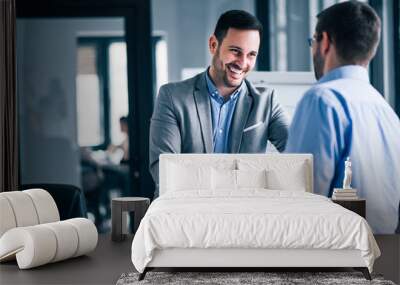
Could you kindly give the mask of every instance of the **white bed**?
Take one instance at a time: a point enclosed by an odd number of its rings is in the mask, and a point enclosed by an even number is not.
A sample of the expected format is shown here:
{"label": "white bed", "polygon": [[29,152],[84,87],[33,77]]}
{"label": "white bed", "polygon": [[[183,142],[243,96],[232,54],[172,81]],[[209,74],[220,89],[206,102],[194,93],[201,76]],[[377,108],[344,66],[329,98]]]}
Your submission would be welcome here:
{"label": "white bed", "polygon": [[160,197],[151,204],[137,231],[132,244],[132,262],[143,278],[147,270],[157,267],[344,267],[362,268],[367,279],[372,271],[374,260],[381,254],[366,220],[319,195],[312,194],[313,176],[312,156],[305,154],[280,154],[266,155],[230,154],[224,155],[202,154],[166,154],[160,156]]}

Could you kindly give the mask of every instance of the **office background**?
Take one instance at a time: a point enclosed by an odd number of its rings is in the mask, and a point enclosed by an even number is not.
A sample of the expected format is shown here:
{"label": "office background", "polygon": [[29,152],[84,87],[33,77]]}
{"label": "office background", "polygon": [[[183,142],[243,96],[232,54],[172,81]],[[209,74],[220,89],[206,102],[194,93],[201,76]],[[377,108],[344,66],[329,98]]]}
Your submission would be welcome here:
{"label": "office background", "polygon": [[[177,81],[206,68],[210,62],[207,41],[220,14],[228,9],[244,9],[258,16],[264,26],[265,31],[258,60],[257,71],[312,71],[312,58],[306,40],[313,32],[316,22],[316,14],[323,9],[339,1],[331,0],[204,0],[163,0],[141,1],[137,0],[99,1],[55,1],[47,0],[37,2],[18,0],[1,2],[3,6],[15,2],[16,20],[10,19],[7,26],[15,30],[15,42],[4,41],[4,45],[15,49],[16,87],[15,98],[2,96],[2,106],[9,106],[7,102],[15,102],[16,114],[5,112],[7,120],[3,122],[2,137],[13,134],[11,144],[17,147],[5,150],[6,144],[2,145],[2,165],[14,158],[19,164],[13,164],[14,170],[4,175],[2,184],[7,188],[17,184],[42,183],[59,183],[75,185],[88,191],[98,184],[112,194],[151,197],[155,188],[148,171],[148,145],[149,123],[158,87],[166,82]],[[370,0],[370,4],[376,9],[382,20],[382,36],[377,55],[370,65],[369,70],[372,83],[383,95],[396,112],[400,115],[400,49],[399,0]],[[82,149],[89,149],[96,162],[102,159],[109,145],[119,145],[125,137],[120,130],[119,121],[120,116],[128,116],[129,160],[123,169],[108,169],[107,161],[94,166],[95,173],[99,168],[104,178],[86,175]],[[2,84],[2,92],[15,93]],[[103,209],[99,215],[107,215],[107,209]],[[98,203],[107,203],[107,197]],[[2,68],[13,65],[6,63]],[[89,179],[101,179],[94,182]]]}

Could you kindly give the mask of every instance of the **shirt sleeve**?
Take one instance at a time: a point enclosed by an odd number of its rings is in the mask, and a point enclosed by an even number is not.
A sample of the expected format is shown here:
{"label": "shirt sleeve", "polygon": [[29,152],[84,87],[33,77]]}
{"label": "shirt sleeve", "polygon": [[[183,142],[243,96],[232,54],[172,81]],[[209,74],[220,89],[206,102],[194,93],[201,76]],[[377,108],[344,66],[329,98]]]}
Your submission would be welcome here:
{"label": "shirt sleeve", "polygon": [[314,170],[314,193],[323,195],[329,197],[337,179],[335,170],[339,161],[344,154],[346,130],[348,125],[347,118],[341,103],[337,98],[333,91],[328,89],[314,89],[307,92],[297,106],[293,120],[289,129],[289,135],[286,150],[289,153],[309,153],[313,154]]}

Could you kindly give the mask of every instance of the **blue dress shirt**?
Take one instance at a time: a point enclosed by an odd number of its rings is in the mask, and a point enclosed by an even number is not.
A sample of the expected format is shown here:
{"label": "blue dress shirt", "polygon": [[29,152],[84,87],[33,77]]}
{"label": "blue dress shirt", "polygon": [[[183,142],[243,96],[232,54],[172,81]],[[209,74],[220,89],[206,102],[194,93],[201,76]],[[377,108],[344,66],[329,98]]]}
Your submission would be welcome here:
{"label": "blue dress shirt", "polygon": [[210,97],[211,106],[212,114],[213,142],[213,153],[228,153],[228,147],[229,133],[236,104],[238,99],[241,94],[246,91],[246,84],[242,80],[242,84],[226,99],[220,95],[216,87],[210,78],[207,70],[206,74],[206,78],[207,86]]}
{"label": "blue dress shirt", "polygon": [[352,187],[357,189],[359,197],[367,199],[366,214],[369,223],[375,233],[394,233],[399,221],[400,179],[400,120],[378,91],[373,88],[369,81],[367,70],[360,66],[349,65],[332,70],[320,79],[304,96],[297,105],[294,117],[289,132],[286,152],[299,153],[312,153],[314,157],[314,192],[330,197],[334,187],[341,188],[344,176],[344,164],[346,157],[350,156],[352,163]]}

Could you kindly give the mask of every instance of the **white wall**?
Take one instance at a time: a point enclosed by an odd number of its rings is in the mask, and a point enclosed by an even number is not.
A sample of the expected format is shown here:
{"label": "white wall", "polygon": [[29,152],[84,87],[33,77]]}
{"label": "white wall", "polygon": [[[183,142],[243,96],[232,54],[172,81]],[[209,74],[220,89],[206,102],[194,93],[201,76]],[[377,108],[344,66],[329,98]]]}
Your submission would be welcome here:
{"label": "white wall", "polygon": [[21,169],[21,183],[65,183],[80,186],[80,158],[77,140],[76,87],[76,59],[77,36],[81,34],[122,34],[124,30],[124,23],[122,18],[97,18],[65,19],[17,19],[17,86],[19,110]]}

